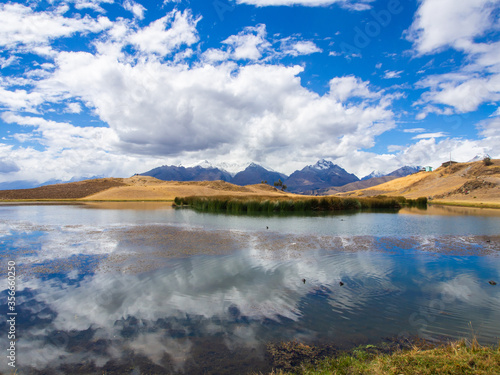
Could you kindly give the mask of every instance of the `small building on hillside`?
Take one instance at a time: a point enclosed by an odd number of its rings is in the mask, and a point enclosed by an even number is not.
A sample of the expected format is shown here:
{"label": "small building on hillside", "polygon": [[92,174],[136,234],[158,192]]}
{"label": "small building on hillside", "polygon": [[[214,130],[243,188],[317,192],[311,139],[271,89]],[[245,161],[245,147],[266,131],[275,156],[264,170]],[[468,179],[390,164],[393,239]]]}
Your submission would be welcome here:
{"label": "small building on hillside", "polygon": [[424,166],[426,167],[422,167],[420,171],[425,172],[432,172],[433,170],[434,169],[430,166]]}

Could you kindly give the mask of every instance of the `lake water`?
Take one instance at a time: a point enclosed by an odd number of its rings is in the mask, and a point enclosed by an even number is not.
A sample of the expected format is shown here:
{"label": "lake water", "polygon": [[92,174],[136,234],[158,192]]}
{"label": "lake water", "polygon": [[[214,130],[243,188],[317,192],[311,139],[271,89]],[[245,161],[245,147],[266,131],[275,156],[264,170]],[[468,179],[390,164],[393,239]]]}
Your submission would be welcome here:
{"label": "lake water", "polygon": [[[128,374],[155,373],[220,374],[270,370],[270,362],[265,350],[268,343],[292,340],[347,349],[362,344],[377,344],[389,338],[416,336],[435,341],[475,336],[484,344],[496,344],[500,338],[500,285],[489,285],[490,279],[500,283],[500,210],[430,207],[426,210],[404,209],[396,213],[344,213],[315,216],[255,216],[197,213],[188,209],[172,209],[169,204],[147,203],[91,203],[79,205],[0,205],[0,348],[9,349],[8,281],[7,270],[9,262],[15,262],[16,278],[15,332],[16,336],[16,367],[20,373]],[[1,355],[0,371],[11,371],[6,356]]]}

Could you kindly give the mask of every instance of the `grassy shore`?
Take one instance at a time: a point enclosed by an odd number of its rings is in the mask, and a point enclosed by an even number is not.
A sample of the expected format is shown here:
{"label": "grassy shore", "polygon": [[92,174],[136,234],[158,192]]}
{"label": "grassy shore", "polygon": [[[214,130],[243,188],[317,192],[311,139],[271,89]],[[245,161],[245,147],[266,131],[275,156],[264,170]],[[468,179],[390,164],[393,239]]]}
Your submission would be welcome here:
{"label": "grassy shore", "polygon": [[[431,348],[424,348],[420,346],[414,346],[409,349],[398,350],[389,354],[383,352],[372,346],[360,347],[349,352],[327,357],[316,361],[306,361],[286,370],[275,370],[270,375],[339,375],[343,374],[358,375],[413,375],[475,374],[481,375],[500,374],[500,346],[492,347],[478,345],[476,340],[469,341],[461,340],[437,347]],[[309,350],[308,346],[302,344],[302,350]]]}
{"label": "grassy shore", "polygon": [[483,202],[465,201],[457,201],[449,200],[451,201],[439,200],[433,200],[432,199],[431,204],[435,205],[454,206],[464,207],[485,208],[489,208],[500,209],[500,203]]}
{"label": "grassy shore", "polygon": [[200,211],[211,212],[248,213],[300,212],[353,210],[388,209],[397,209],[410,206],[427,207],[427,198],[407,199],[403,197],[392,197],[354,198],[332,197],[296,198],[242,197],[206,197],[192,196],[190,197],[175,197],[174,204],[177,206],[188,206]]}

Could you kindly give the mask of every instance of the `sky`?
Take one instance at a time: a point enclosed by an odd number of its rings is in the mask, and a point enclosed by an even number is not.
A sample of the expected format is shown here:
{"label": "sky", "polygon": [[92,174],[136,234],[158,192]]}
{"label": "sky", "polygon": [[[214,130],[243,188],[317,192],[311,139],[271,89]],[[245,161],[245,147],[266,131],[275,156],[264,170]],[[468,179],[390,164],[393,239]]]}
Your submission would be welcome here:
{"label": "sky", "polygon": [[63,180],[95,176],[127,177],[163,165],[193,165],[205,159],[215,164],[242,165],[254,162],[287,174],[325,158],[362,177],[373,171],[389,172],[405,165],[437,166],[450,158],[463,163],[481,153],[500,158],[500,0],[157,0],[33,0],[0,3],[0,182]]}

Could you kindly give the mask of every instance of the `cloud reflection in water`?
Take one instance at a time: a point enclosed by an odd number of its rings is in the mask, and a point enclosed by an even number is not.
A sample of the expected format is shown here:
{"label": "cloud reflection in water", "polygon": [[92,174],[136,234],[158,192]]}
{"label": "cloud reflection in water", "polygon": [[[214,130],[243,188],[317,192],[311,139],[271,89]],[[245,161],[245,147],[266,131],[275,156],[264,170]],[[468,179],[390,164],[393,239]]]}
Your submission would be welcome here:
{"label": "cloud reflection in water", "polygon": [[[471,257],[475,262],[465,263],[452,255],[429,253],[429,243],[443,247],[477,247],[480,241],[470,237],[470,246],[451,238],[394,238],[282,235],[276,233],[190,230],[162,225],[100,228],[86,227],[14,227],[0,230],[4,239],[26,236],[22,245],[13,241],[8,245],[17,253],[19,267],[37,269],[19,283],[20,338],[18,342],[19,355],[20,366],[41,370],[47,367],[63,369],[83,363],[94,369],[112,365],[119,369],[135,367],[194,373],[204,371],[209,353],[234,353],[243,350],[247,359],[257,367],[264,362],[263,349],[267,341],[298,339],[309,341],[327,340],[339,344],[375,341],[409,330],[414,333],[453,334],[464,321],[476,319],[490,330],[499,319],[500,296],[496,290],[485,290],[479,280],[481,273],[488,272],[499,262],[494,256],[490,262],[480,262],[485,257]],[[439,311],[427,312],[425,326],[411,326],[410,317],[434,302],[440,295],[445,306]],[[63,259],[66,265],[56,274],[45,270]],[[83,255],[97,260],[87,267],[75,258]],[[20,251],[35,243],[39,244],[36,254]],[[454,321],[444,321],[442,311],[456,314]],[[46,265],[44,273],[37,268],[39,263]],[[240,360],[236,353],[227,362]],[[0,344],[6,345],[5,337],[0,337]],[[498,336],[498,327],[489,333]],[[127,269],[122,265],[136,265]]]}

